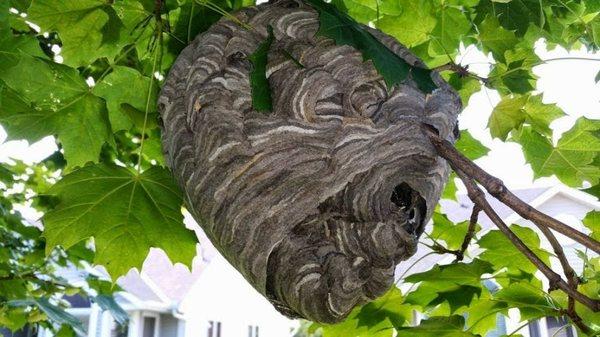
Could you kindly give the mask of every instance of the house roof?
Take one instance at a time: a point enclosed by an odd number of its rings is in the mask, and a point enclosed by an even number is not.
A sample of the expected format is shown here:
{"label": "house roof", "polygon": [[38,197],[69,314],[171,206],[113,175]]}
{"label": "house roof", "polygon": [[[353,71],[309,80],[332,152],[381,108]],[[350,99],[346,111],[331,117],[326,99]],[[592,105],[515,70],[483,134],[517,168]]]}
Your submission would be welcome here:
{"label": "house roof", "polygon": [[143,265],[141,272],[135,269],[130,270],[128,274],[120,278],[117,282],[121,288],[136,297],[141,301],[160,302],[172,305],[179,303],[201,275],[217,252],[214,247],[200,228],[188,214],[184,220],[187,227],[195,231],[199,241],[199,245],[197,245],[197,254],[192,263],[191,269],[184,265],[179,263],[173,264],[165,253],[159,249],[151,249]]}

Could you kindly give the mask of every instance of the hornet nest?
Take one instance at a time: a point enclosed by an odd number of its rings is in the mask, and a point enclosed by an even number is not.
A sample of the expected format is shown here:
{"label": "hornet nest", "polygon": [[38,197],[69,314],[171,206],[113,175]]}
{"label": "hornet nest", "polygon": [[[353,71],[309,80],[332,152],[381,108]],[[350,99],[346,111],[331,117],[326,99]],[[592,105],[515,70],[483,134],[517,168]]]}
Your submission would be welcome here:
{"label": "hornet nest", "polygon": [[[163,148],[167,162],[184,192],[188,207],[215,246],[236,269],[283,314],[325,323],[342,321],[354,307],[374,299],[386,292],[393,283],[395,266],[415,253],[418,239],[437,204],[450,168],[437,154],[420,127],[423,123],[433,126],[443,138],[454,141],[457,136],[456,118],[461,106],[459,96],[434,70],[430,75],[438,89],[424,94],[409,76],[401,85],[388,86],[371,61],[365,61],[360,51],[348,45],[337,45],[332,39],[318,35],[320,13],[301,0],[281,0],[241,10],[233,14],[239,22],[223,18],[197,37],[180,55],[170,71],[159,99]],[[253,66],[249,58],[268,35],[270,25],[274,39],[269,49],[266,73],[272,93],[272,112],[262,113],[253,109],[250,76]],[[377,30],[363,26],[369,33],[409,64],[424,67],[422,62],[393,38]]]}

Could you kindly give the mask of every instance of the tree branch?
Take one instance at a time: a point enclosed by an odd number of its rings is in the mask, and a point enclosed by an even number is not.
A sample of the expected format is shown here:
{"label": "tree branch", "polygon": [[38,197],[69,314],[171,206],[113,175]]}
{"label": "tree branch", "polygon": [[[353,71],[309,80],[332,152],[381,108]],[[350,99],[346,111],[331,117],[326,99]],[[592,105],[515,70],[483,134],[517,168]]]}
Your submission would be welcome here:
{"label": "tree branch", "polygon": [[455,171],[460,170],[465,174],[481,184],[490,194],[508,206],[525,219],[529,220],[538,225],[550,228],[576,241],[595,252],[600,254],[600,242],[537,210],[521,200],[517,197],[505,187],[501,180],[490,175],[455,149],[451,143],[439,137],[436,131],[429,125],[424,125],[423,129],[440,156],[447,160]]}
{"label": "tree branch", "polygon": [[541,271],[555,287],[562,290],[569,295],[595,312],[600,311],[600,301],[594,300],[579,292],[568,284],[555,272],[549,267],[515,234],[510,229],[497,214],[486,200],[484,192],[478,187],[472,179],[459,169],[455,169],[456,173],[464,183],[467,189],[469,198],[479,207],[484,211],[484,212],[515,246],[523,254]]}
{"label": "tree branch", "polygon": [[[561,222],[538,211],[521,200],[509,191],[499,179],[490,175],[457,151],[449,141],[441,138],[433,126],[422,124],[424,133],[430,140],[439,155],[447,160],[449,164],[466,186],[469,198],[473,201],[475,207],[481,209],[522,254],[526,256],[548,279],[552,288],[560,289],[568,295],[569,299],[568,308],[562,312],[570,317],[574,324],[584,331],[590,331],[575,311],[575,299],[595,312],[600,311],[600,301],[592,299],[577,290],[578,280],[576,275],[569,263],[560,244],[550,229],[554,229],[563,234],[577,241],[596,252],[600,251],[600,243],[582,233],[577,231]],[[490,194],[514,210],[525,219],[530,220],[539,227],[543,234],[547,237],[563,267],[568,283],[564,281],[561,277],[548,266],[528,247],[514,234],[493,209],[487,201],[484,192],[476,185],[477,180]],[[471,215],[471,222],[475,215]]]}

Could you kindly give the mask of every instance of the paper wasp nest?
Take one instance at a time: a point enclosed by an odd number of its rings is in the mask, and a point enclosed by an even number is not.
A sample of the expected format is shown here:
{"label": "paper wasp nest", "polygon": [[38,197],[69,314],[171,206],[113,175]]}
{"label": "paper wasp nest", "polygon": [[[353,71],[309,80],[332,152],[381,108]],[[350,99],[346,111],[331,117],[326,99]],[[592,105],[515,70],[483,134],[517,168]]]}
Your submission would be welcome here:
{"label": "paper wasp nest", "polygon": [[[434,126],[442,136],[452,141],[456,136],[456,117],[461,107],[458,95],[434,71],[431,76],[438,88],[429,94],[422,93],[411,79],[390,89],[373,65],[354,48],[317,35],[320,14],[302,1],[284,0],[244,9],[234,15],[253,30],[224,18],[201,34],[183,51],[171,69],[159,100],[163,132],[163,147],[167,162],[183,190],[190,210],[216,247],[243,276],[281,312],[290,317],[301,317],[320,322],[333,323],[343,320],[355,306],[372,300],[386,292],[393,283],[395,265],[415,253],[418,238],[438,201],[449,171],[445,162],[437,156],[421,130],[421,122]],[[266,38],[268,25],[273,28],[274,39],[268,54],[267,74],[274,108],[268,113],[254,111],[249,76],[253,66],[248,58]],[[383,44],[412,65],[422,63],[394,39],[378,31],[367,28]]]}

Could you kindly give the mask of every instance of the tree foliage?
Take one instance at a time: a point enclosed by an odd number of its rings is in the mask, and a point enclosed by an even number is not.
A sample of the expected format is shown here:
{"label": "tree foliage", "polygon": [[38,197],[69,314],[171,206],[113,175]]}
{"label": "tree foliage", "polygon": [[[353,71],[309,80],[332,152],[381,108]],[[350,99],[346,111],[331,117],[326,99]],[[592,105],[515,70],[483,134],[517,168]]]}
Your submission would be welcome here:
{"label": "tree foliage", "polygon": [[[169,68],[180,51],[197,35],[222,16],[254,2],[247,0],[33,0],[9,0],[0,2],[0,122],[11,139],[25,139],[32,143],[48,135],[54,136],[60,150],[40,164],[8,163],[0,167],[3,195],[0,199],[0,324],[16,330],[28,322],[57,327],[64,325],[80,333],[78,324],[62,311],[58,293],[89,293],[100,305],[108,291],[92,280],[98,291],[73,287],[56,275],[55,268],[83,261],[105,265],[114,280],[133,267],[139,268],[150,247],[164,248],[174,262],[190,263],[195,253],[195,237],[183,226],[181,212],[183,200],[163,162],[155,99]],[[578,188],[591,183],[586,191],[599,197],[600,169],[600,121],[582,118],[555,143],[549,123],[565,114],[557,105],[546,102],[537,90],[533,67],[544,63],[534,51],[534,43],[543,38],[549,47],[560,46],[570,49],[585,46],[591,50],[600,49],[600,2],[595,0],[335,0],[329,5],[310,0],[320,14],[321,34],[356,47],[372,60],[387,83],[399,83],[409,73],[431,91],[426,69],[408,69],[353,21],[369,24],[397,38],[423,60],[429,68],[438,68],[467,104],[471,95],[486,87],[499,92],[501,99],[487,123],[492,137],[520,144],[536,178],[554,175],[567,185]],[[477,226],[468,261],[434,266],[431,270],[402,279],[414,285],[406,294],[395,289],[380,299],[355,310],[348,320],[336,326],[310,327],[324,336],[391,336],[394,330],[398,336],[484,336],[495,327],[496,317],[515,307],[523,320],[563,315],[568,301],[562,292],[545,289],[532,264],[497,230],[479,233]],[[469,223],[454,223],[437,211],[427,240],[441,256],[461,248]],[[456,62],[461,45],[474,47],[494,57],[489,76],[482,78]],[[600,298],[600,260],[581,253],[585,265],[579,290],[592,298]],[[471,160],[484,156],[489,150],[465,130],[456,147]],[[534,230],[514,225],[510,227],[544,261],[550,258]],[[23,203],[44,213],[44,233],[27,222],[17,210]],[[578,304],[577,311],[591,330],[600,331],[600,314]],[[600,234],[599,216],[593,211],[583,222],[597,239]],[[443,197],[454,198],[456,190],[452,176]],[[412,323],[413,310],[429,317],[414,327]],[[24,186],[23,192],[14,192],[14,186]],[[132,254],[122,254],[124,247]]]}

